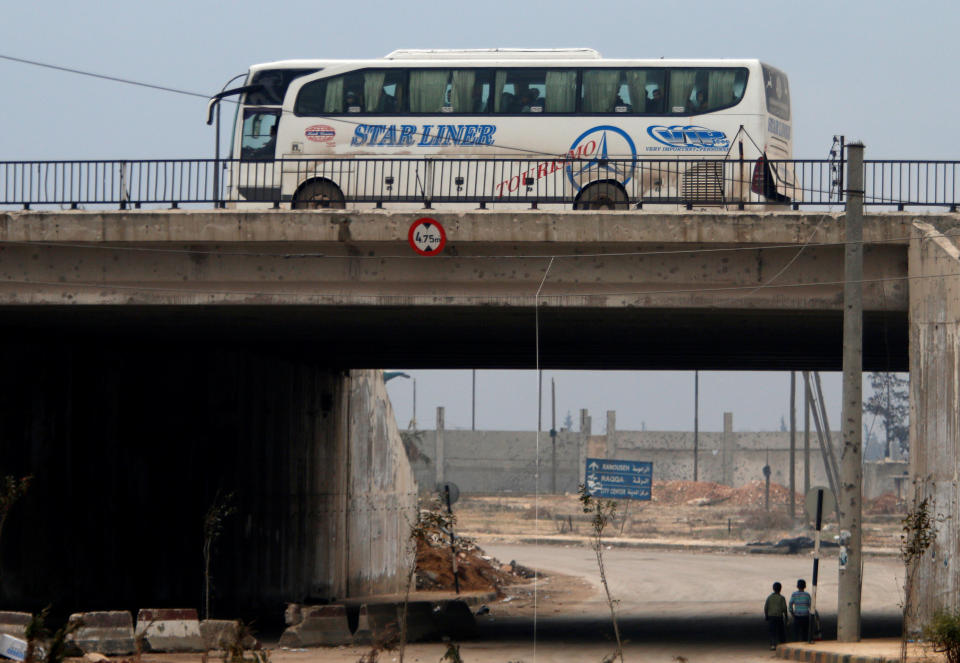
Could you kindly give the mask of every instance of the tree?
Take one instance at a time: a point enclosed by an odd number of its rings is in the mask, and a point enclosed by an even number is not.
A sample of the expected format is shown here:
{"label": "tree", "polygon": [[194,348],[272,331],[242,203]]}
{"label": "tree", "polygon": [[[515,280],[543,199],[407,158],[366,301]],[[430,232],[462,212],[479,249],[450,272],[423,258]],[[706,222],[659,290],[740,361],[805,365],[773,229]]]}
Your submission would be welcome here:
{"label": "tree", "polygon": [[605,591],[610,613],[616,641],[616,651],[602,659],[602,663],[612,663],[619,657],[620,663],[624,663],[623,648],[616,613],[619,602],[612,597],[609,587],[603,553],[604,548],[603,539],[604,530],[616,517],[617,501],[595,498],[591,495],[586,484],[580,484],[578,490],[583,512],[591,516],[592,532],[590,540],[598,565],[602,585]]}
{"label": "tree", "polygon": [[884,458],[890,457],[893,444],[896,444],[902,454],[906,455],[909,450],[909,378],[892,372],[874,372],[869,374],[869,382],[873,393],[866,401],[863,406],[864,413],[881,418],[884,426]]}
{"label": "tree", "polygon": [[203,573],[204,577],[203,597],[204,601],[204,619],[210,619],[211,576],[210,569],[215,542],[222,533],[225,520],[236,512],[236,508],[232,505],[233,493],[229,493],[221,499],[219,490],[204,516],[203,523],[203,538],[202,553],[204,565]]}

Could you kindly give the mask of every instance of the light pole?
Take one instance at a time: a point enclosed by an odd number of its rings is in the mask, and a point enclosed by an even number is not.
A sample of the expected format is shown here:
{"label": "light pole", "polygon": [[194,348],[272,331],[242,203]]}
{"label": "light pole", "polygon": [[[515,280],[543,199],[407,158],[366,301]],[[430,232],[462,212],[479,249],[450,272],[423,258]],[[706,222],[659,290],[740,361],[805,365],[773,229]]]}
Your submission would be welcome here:
{"label": "light pole", "polygon": [[693,470],[693,480],[698,482],[698,425],[699,403],[699,370],[695,371],[694,394],[694,435]]}

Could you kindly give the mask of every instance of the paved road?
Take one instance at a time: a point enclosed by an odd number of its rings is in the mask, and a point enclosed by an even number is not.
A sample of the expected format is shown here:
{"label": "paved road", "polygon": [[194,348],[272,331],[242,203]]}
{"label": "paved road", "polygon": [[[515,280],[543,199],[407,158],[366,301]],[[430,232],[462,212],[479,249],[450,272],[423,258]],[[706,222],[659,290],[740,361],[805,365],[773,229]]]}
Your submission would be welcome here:
{"label": "paved road", "polygon": [[[700,616],[707,614],[722,616],[756,616],[762,614],[762,605],[774,581],[781,581],[787,597],[800,577],[811,583],[812,558],[805,555],[754,555],[654,551],[618,548],[604,551],[604,559],[614,598],[620,600],[623,615],[675,614],[679,616]],[[581,577],[593,583],[598,591],[594,603],[603,603],[596,559],[591,548],[571,547],[489,544],[483,547],[487,553],[503,560],[516,560],[528,566]],[[864,565],[863,613],[898,615],[903,570],[898,558],[869,558]],[[838,566],[834,557],[822,560],[818,592],[818,607],[822,615],[836,615]]]}
{"label": "paved road", "polygon": [[[620,599],[620,617],[627,663],[773,663],[761,615],[762,603],[773,580],[779,580],[791,589],[798,577],[810,578],[811,559],[799,556],[734,555],[616,549],[604,553],[615,598]],[[565,606],[555,599],[551,579],[541,586],[538,617],[506,616],[505,606],[493,603],[490,614],[477,618],[481,637],[460,643],[460,655],[466,663],[597,663],[613,651],[609,614],[600,589],[595,557],[588,548],[486,544],[484,550],[504,561],[515,560],[529,566],[586,578],[596,590]],[[864,637],[894,636],[899,630],[898,586],[902,572],[896,558],[867,559],[864,586]],[[352,647],[274,651],[274,663],[355,663],[366,651]],[[824,561],[821,592],[827,639],[835,637],[837,562],[832,558]],[[442,643],[410,644],[403,659],[408,663],[428,663],[440,660],[448,646]],[[398,661],[396,652],[383,652],[381,662]],[[182,663],[177,661],[145,659],[144,663]]]}
{"label": "paved road", "polygon": [[[779,580],[790,590],[800,576],[810,580],[812,560],[805,556],[713,554],[616,549],[603,551],[613,597],[620,601],[618,613],[622,636],[631,642],[630,648],[639,660],[672,660],[676,655],[695,660],[748,660],[769,658],[761,607],[773,581]],[[528,566],[583,577],[596,587],[594,595],[571,611],[553,615],[549,608],[550,580],[545,583],[535,629],[537,641],[554,652],[599,647],[612,636],[609,614],[601,589],[595,557],[590,549],[564,547],[490,544],[484,550],[502,560],[516,560]],[[899,635],[899,586],[902,570],[896,558],[867,559],[864,576],[862,629],[864,637],[886,637]],[[534,624],[531,618],[511,618],[482,623],[484,644],[533,642]],[[819,591],[819,604],[824,621],[824,638],[835,638],[838,563],[834,557],[823,561]]]}

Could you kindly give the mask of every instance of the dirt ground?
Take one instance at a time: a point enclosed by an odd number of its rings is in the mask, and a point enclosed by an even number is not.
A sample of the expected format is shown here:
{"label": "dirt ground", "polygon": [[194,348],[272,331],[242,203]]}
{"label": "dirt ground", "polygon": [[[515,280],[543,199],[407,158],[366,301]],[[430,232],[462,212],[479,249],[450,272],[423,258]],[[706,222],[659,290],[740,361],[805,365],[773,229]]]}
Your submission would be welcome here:
{"label": "dirt ground", "polygon": [[[803,513],[803,498],[799,494],[795,496],[796,521],[789,516],[789,490],[782,486],[772,483],[768,511],[764,484],[758,481],[737,489],[709,482],[675,481],[654,481],[652,501],[620,501],[616,519],[605,533],[607,537],[637,538],[675,543],[694,542],[709,542],[726,545],[741,545],[758,541],[777,541],[783,538],[802,536],[813,537],[813,528]],[[589,516],[583,513],[577,495],[466,495],[454,506],[458,534],[482,540],[509,540],[515,537],[562,535],[588,536],[590,526]],[[887,494],[863,504],[863,545],[867,548],[897,551],[905,507],[893,494]],[[823,541],[831,541],[838,530],[835,516],[829,513],[825,518],[822,535]]]}

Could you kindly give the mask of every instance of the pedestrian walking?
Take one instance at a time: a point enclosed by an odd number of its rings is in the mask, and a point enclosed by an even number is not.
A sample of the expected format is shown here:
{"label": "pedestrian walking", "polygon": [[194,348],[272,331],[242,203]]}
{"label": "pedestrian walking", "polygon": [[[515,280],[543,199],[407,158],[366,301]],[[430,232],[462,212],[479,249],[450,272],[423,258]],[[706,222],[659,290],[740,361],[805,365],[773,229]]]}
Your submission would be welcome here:
{"label": "pedestrian walking", "polygon": [[785,623],[787,615],[787,606],[786,601],[781,592],[782,586],[780,582],[775,582],[772,587],[774,591],[767,597],[764,608],[764,616],[767,622],[771,650],[776,650],[777,645],[786,641],[785,632]]}
{"label": "pedestrian walking", "polygon": [[804,579],[797,580],[797,591],[792,593],[789,603],[789,612],[793,616],[794,624],[794,632],[795,640],[800,641],[814,642],[810,628],[811,595],[805,591],[806,584]]}

